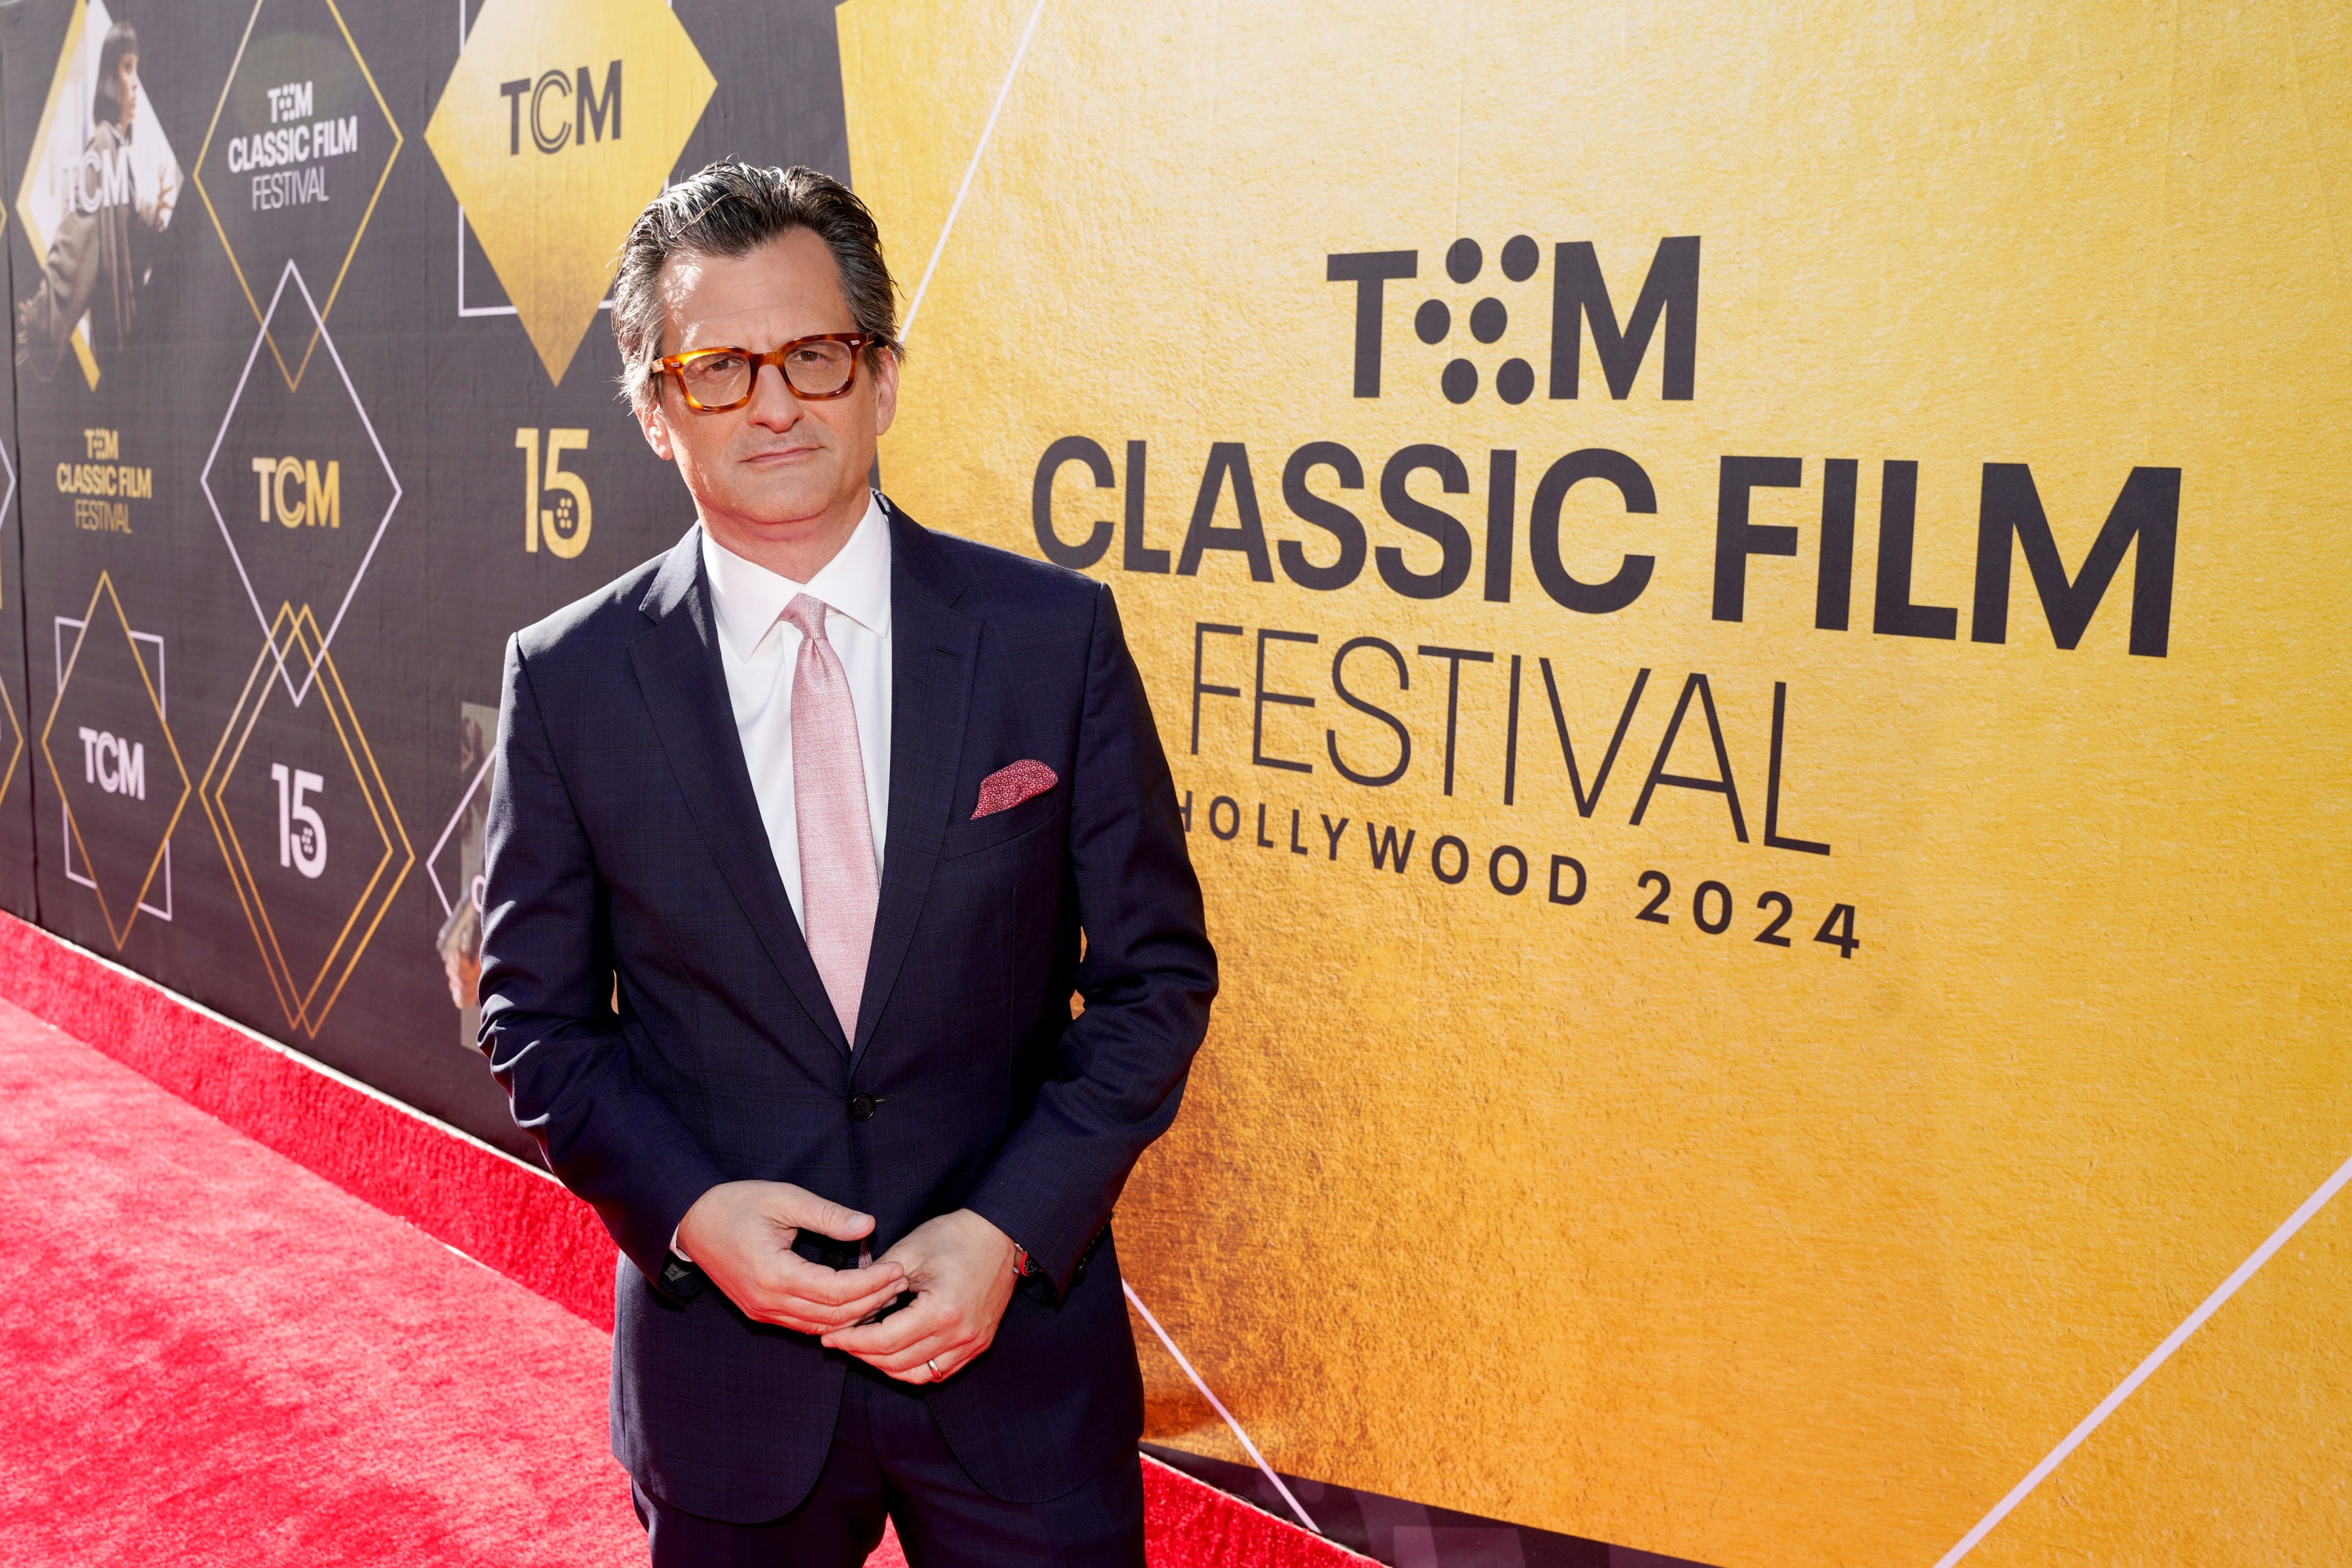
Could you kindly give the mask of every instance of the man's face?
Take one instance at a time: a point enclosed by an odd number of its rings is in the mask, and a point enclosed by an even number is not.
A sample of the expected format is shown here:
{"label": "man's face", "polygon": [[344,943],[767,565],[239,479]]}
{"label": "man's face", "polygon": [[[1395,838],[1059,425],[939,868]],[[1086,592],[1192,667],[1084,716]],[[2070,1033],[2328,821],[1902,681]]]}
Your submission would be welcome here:
{"label": "man's face", "polygon": [[[677,463],[707,527],[730,549],[806,543],[835,533],[844,541],[861,516],[878,438],[896,412],[897,361],[884,353],[878,368],[861,354],[851,392],[836,398],[803,401],[794,396],[775,366],[761,368],[747,405],[719,413],[689,408],[673,374],[657,377],[655,405],[638,410],[646,438],[659,455]],[[814,232],[797,228],[741,257],[679,257],[666,263],[658,283],[666,309],[662,355],[722,345],[765,353],[803,336],[856,331],[831,252]]]}

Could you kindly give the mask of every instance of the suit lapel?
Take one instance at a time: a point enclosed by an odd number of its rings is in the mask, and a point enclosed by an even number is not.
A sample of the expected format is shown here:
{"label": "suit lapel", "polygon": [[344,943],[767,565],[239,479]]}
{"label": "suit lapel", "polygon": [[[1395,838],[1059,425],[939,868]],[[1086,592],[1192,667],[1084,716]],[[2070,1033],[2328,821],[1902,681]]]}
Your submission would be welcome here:
{"label": "suit lapel", "polygon": [[816,971],[774,863],[734,721],[717,641],[717,622],[700,565],[700,528],[695,528],[674,548],[639,607],[655,624],[630,646],[630,655],[656,730],[688,807],[731,892],[805,1013],[837,1050],[847,1051],[839,1023]]}
{"label": "suit lapel", "polygon": [[870,1037],[898,978],[923,906],[955,801],[967,719],[978,661],[980,623],[950,608],[962,591],[938,557],[928,532],[892,506],[892,722],[888,816],[875,931],[859,1014],[858,1047]]}

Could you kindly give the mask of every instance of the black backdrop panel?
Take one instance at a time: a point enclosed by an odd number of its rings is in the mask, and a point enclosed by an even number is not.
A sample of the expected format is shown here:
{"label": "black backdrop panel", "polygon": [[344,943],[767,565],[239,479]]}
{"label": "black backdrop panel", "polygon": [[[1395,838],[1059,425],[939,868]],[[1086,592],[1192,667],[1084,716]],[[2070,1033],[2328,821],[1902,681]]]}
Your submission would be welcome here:
{"label": "black backdrop panel", "polygon": [[[26,677],[20,484],[14,439],[0,440],[0,485],[6,496],[0,507],[0,763],[5,766],[0,773],[0,908],[26,919],[37,915],[34,868],[33,730],[38,719],[30,707]],[[0,432],[15,430],[15,389],[13,377],[0,377]],[[0,167],[9,166],[5,149],[0,148]]]}
{"label": "black backdrop panel", "polygon": [[[674,174],[726,154],[849,174],[834,20],[829,4],[532,5],[304,0],[29,0],[0,11],[0,94],[17,356],[12,465],[25,479],[0,542],[0,679],[29,739],[0,809],[0,900],[63,933],[506,1148],[527,1151],[469,1038],[483,777],[506,636],[667,547],[692,517],[673,471],[653,458],[616,395],[609,315],[550,284],[547,255],[610,257],[614,221]],[[702,71],[714,82],[698,119],[676,108]],[[481,221],[461,216],[458,189],[478,189]]]}

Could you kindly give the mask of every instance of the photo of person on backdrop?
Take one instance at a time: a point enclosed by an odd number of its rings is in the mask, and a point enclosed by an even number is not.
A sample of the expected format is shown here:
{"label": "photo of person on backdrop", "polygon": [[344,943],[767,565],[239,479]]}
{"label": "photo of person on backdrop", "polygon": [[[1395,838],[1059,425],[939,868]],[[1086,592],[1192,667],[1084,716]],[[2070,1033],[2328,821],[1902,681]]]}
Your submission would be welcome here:
{"label": "photo of person on backdrop", "polygon": [[900,390],[894,286],[866,205],[823,173],[719,163],[669,188],[641,214],[623,247],[612,312],[628,395],[650,446],[680,471],[698,520],[670,551],[510,639],[487,837],[480,1045],[556,1175],[594,1207],[618,1243],[611,1431],[657,1563],[860,1564],[893,1520],[913,1562],[1142,1564],[1142,1389],[1109,1220],[1134,1162],[1172,1121],[1218,980],[1170,770],[1108,585],[920,525],[868,484]]}
{"label": "photo of person on backdrop", "polygon": [[483,874],[489,791],[482,771],[495,743],[498,710],[485,704],[460,703],[460,743],[456,774],[470,784],[462,805],[444,837],[447,856],[445,916],[435,935],[434,948],[452,1005],[459,1011],[460,1038],[469,1047],[478,1037]]}
{"label": "photo of person on backdrop", "polygon": [[[47,128],[56,177],[44,194],[54,211],[40,281],[16,309],[16,359],[41,379],[50,378],[78,329],[86,329],[85,349],[117,350],[130,338],[152,267],[151,243],[169,226],[178,196],[181,173],[157,127],[141,142],[139,47],[137,30],[127,21],[106,26],[85,90],[68,93]],[[87,105],[86,130],[74,124],[81,105]],[[104,13],[93,5],[93,28]],[[136,156],[133,148],[161,155]]]}

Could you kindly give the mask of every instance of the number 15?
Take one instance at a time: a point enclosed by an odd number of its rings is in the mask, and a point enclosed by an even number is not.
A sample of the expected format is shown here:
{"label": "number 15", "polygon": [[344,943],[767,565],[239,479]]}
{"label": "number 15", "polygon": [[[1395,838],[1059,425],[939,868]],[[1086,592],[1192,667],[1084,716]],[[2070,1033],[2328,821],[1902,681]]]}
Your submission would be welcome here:
{"label": "number 15", "polygon": [[[526,453],[526,496],[525,546],[527,552],[538,552],[543,544],[549,552],[564,559],[575,558],[583,551],[591,533],[592,508],[588,486],[583,476],[562,470],[562,457],[567,451],[585,451],[591,432],[583,428],[551,427],[546,430],[543,472],[538,427],[517,427],[514,445]],[[544,491],[557,491],[562,497],[553,508],[541,508]]]}

